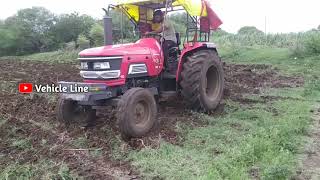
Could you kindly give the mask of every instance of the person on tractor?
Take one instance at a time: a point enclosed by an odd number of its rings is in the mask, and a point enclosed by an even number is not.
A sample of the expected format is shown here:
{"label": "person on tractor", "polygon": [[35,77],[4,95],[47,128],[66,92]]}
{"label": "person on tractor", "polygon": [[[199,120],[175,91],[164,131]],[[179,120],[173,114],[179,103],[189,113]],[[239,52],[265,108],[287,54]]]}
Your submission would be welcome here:
{"label": "person on tractor", "polygon": [[156,10],[153,15],[152,28],[152,32],[148,32],[145,34],[162,34],[162,36],[164,39],[164,41],[162,43],[163,51],[165,59],[168,59],[169,53],[169,49],[173,47],[177,47],[177,40],[175,30],[173,25],[169,19],[167,18],[165,18],[164,13],[160,10]]}

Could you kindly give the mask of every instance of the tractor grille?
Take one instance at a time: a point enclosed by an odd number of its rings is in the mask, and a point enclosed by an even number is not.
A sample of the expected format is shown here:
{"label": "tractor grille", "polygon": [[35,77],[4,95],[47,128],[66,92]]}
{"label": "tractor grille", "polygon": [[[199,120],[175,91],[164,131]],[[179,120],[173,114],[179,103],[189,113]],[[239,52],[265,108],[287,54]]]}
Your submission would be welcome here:
{"label": "tractor grille", "polygon": [[120,75],[120,70],[116,70],[114,71],[80,71],[80,74],[83,78],[88,79],[114,79],[119,77]]}
{"label": "tractor grille", "polygon": [[[85,79],[116,79],[120,77],[120,70],[122,62],[123,57],[121,56],[94,57],[90,56],[91,57],[80,57],[77,59],[81,61],[82,66],[80,74]],[[101,66],[103,68],[96,68],[96,65],[102,63],[105,65]]]}

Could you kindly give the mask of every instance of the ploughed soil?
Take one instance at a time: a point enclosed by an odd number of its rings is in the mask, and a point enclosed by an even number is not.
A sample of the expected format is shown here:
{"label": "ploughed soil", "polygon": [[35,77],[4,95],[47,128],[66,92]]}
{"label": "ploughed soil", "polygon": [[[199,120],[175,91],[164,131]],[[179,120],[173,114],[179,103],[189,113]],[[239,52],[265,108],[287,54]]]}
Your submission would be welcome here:
{"label": "ploughed soil", "polygon": [[[95,127],[87,128],[66,128],[56,120],[56,103],[58,95],[37,94],[23,95],[17,92],[18,82],[30,82],[38,84],[51,84],[60,81],[81,81],[78,66],[71,64],[50,64],[38,62],[2,60],[0,64],[0,119],[0,170],[15,162],[35,164],[45,158],[57,162],[63,162],[67,164],[71,171],[88,179],[116,179],[120,178],[129,179],[139,178],[139,173],[127,162],[115,159],[113,153],[116,147],[118,152],[125,152],[129,149],[139,149],[146,146],[157,147],[161,139],[177,145],[183,141],[183,137],[176,131],[176,124],[181,123],[186,123],[196,126],[202,126],[201,121],[197,121],[198,116],[184,108],[183,104],[179,100],[168,103],[162,102],[159,107],[159,127],[152,132],[149,136],[142,139],[132,139],[128,143],[120,140],[120,136],[116,126],[115,110],[111,108],[107,110],[99,110],[98,115],[98,121]],[[271,88],[296,87],[304,85],[303,77],[289,77],[281,75],[274,69],[266,65],[246,65],[224,64],[226,85],[224,100],[230,99],[245,105],[256,102],[246,98],[248,94],[260,94],[262,89]],[[12,145],[12,139],[28,139],[31,143],[31,149],[21,148]],[[209,116],[218,116],[224,113],[224,102],[222,102],[216,112],[212,112]],[[80,147],[75,142],[80,138],[84,138],[86,143]],[[274,97],[264,97],[265,102]],[[93,152],[99,152],[99,155],[93,155]]]}

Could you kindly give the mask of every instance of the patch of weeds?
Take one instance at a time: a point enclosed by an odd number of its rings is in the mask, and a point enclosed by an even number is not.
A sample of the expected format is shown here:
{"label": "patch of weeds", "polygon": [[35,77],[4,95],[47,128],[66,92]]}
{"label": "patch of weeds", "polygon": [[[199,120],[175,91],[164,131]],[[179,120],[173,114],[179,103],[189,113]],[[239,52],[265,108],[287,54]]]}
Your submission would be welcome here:
{"label": "patch of weeds", "polygon": [[21,150],[25,150],[30,149],[32,148],[32,144],[30,140],[28,139],[17,139],[13,140],[13,141],[11,145],[12,146]]}
{"label": "patch of weeds", "polygon": [[315,101],[320,100],[320,79],[317,77],[313,77],[311,78],[307,78],[305,84],[305,86],[300,88],[293,88],[273,89],[267,89],[262,92],[262,93],[264,96],[275,97],[275,98],[280,97],[286,99],[294,99],[303,101],[307,100],[308,101]]}
{"label": "patch of weeds", "polygon": [[[237,54],[233,55],[229,58],[223,59],[229,62],[233,63],[250,64],[266,64],[271,65],[279,69],[282,73],[290,75],[299,75],[303,76],[312,74],[317,76],[320,66],[319,55],[316,55],[309,57],[302,58],[292,57],[289,48],[282,48],[260,47],[250,47],[245,50],[240,51],[239,50]],[[222,47],[222,56],[226,55],[228,58],[228,49],[224,50],[224,47]]]}
{"label": "patch of weeds", "polygon": [[64,164],[62,164],[59,169],[58,174],[61,179],[66,180],[70,180],[74,179],[72,176],[72,175],[68,166]]}
{"label": "patch of weeds", "polygon": [[317,100],[320,100],[320,75],[319,77],[315,77],[307,79],[306,85],[303,92],[303,95],[309,98],[310,98],[314,99],[316,96]]}
{"label": "patch of weeds", "polygon": [[111,142],[110,143],[111,149],[112,149],[110,154],[112,158],[116,160],[120,160],[127,156],[130,147],[129,147],[127,143],[124,143],[119,135],[115,135]]}
{"label": "patch of weeds", "polygon": [[238,102],[237,102],[230,100],[226,100],[225,103],[225,108],[224,110],[226,113],[227,114],[234,112],[240,109],[241,109],[241,104]]}
{"label": "patch of weeds", "polygon": [[192,128],[190,125],[184,122],[178,121],[176,124],[175,129],[177,133],[181,136],[185,136]]}
{"label": "patch of weeds", "polygon": [[35,174],[34,170],[33,170],[31,165],[21,165],[15,164],[13,165],[7,166],[0,174],[0,179],[30,179],[35,176]]}
{"label": "patch of weeds", "polygon": [[267,96],[271,98],[273,97],[278,98],[276,97],[284,98],[288,98],[295,99],[304,100],[303,93],[304,89],[303,87],[301,88],[292,88],[274,89],[266,89],[262,91],[262,96]]}
{"label": "patch of weeds", "polygon": [[244,93],[243,97],[248,100],[252,102],[253,103],[263,103],[264,101],[264,99],[259,95],[245,94]]}
{"label": "patch of weeds", "polygon": [[84,149],[88,147],[88,139],[85,137],[79,137],[77,138],[73,140],[72,139],[72,144],[77,148],[84,148]]}
{"label": "patch of weeds", "polygon": [[[274,154],[270,154],[271,161],[272,166],[268,166],[267,164],[264,165],[262,175],[263,179],[270,180],[275,180],[273,179],[281,180],[285,180],[289,178],[293,174],[294,170],[295,161],[291,154],[290,153],[285,151],[282,151],[278,154],[276,154],[276,158],[272,157],[271,156]],[[285,162],[287,163],[282,163]]]}
{"label": "patch of weeds", "polygon": [[8,120],[5,118],[0,117],[0,127],[5,124]]}
{"label": "patch of weeds", "polygon": [[59,163],[46,159],[41,160],[41,161],[30,164],[18,164],[18,163],[7,166],[2,170],[0,172],[0,179],[17,179],[21,180],[34,179],[61,179],[66,180],[78,178],[80,177],[78,175],[71,172],[66,164],[62,163]]}
{"label": "patch of weeds", "polygon": [[[109,156],[115,160],[120,160],[126,157],[129,150],[130,150],[128,144],[123,141],[120,135],[115,133],[110,126],[105,126],[101,128],[101,130],[105,136],[110,137],[112,138],[108,139],[108,144],[110,148],[110,153],[108,153]],[[100,151],[101,153],[103,152],[101,151]],[[98,154],[100,154],[99,151]]]}
{"label": "patch of weeds", "polygon": [[100,157],[104,154],[103,153],[102,149],[94,149],[90,151],[89,150],[90,155],[94,157]]}
{"label": "patch of weeds", "polygon": [[3,81],[1,81],[0,86],[0,91],[7,93],[17,93],[18,91],[17,87],[17,83],[13,82]]}
{"label": "patch of weeds", "polygon": [[44,146],[48,145],[47,144],[47,140],[46,139],[42,139],[41,141],[41,145]]}

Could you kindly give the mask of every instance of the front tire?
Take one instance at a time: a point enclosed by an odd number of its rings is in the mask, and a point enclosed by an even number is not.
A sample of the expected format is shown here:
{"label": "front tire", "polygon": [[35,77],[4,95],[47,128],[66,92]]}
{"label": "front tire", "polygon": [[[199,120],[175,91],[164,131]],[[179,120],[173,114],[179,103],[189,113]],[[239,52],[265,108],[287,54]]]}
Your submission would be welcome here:
{"label": "front tire", "polygon": [[137,138],[144,136],[158,123],[156,123],[157,107],[156,102],[153,94],[149,90],[141,88],[132,88],[125,93],[121,98],[118,104],[118,123],[121,134],[124,139]]}
{"label": "front tire", "polygon": [[83,127],[86,127],[93,126],[96,119],[96,110],[91,107],[92,106],[87,106],[79,105],[77,101],[69,100],[60,98],[58,102],[57,111],[57,116],[59,121],[68,127],[72,124],[78,124]]}
{"label": "front tire", "polygon": [[223,95],[224,87],[224,75],[223,66],[221,61],[216,51],[208,50],[200,50],[189,56],[186,58],[186,62],[183,65],[183,69],[181,75],[181,80],[180,85],[182,89],[182,95],[188,107],[194,110],[211,111],[216,109],[222,99]]}

